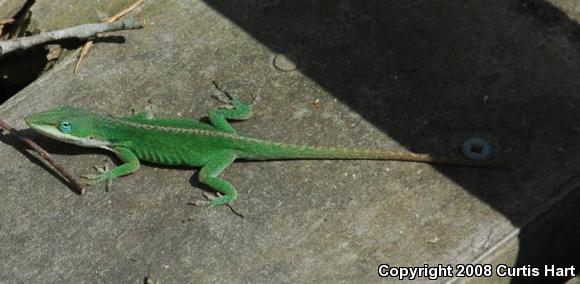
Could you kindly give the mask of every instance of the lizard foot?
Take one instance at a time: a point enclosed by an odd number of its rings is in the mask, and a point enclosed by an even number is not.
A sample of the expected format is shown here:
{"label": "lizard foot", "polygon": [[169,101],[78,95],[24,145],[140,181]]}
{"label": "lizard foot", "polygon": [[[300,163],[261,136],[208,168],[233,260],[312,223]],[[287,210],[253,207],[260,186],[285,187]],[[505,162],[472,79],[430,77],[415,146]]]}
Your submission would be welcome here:
{"label": "lizard foot", "polygon": [[[197,207],[206,206],[213,206],[211,207],[217,206],[211,202],[213,200],[219,197],[220,197],[224,196],[218,192],[215,195],[211,193],[203,191],[202,195],[210,201],[206,201],[198,200],[187,204],[189,204]],[[231,204],[225,204],[233,213],[242,218],[245,218],[245,216],[237,211]]]}
{"label": "lizard foot", "polygon": [[[193,202],[187,203],[194,206],[214,206],[211,204],[211,200],[215,199],[217,197],[211,193],[203,191],[202,190],[202,195],[207,199],[210,201],[198,200]],[[219,193],[218,194],[219,196]]]}
{"label": "lizard foot", "polygon": [[81,175],[81,178],[83,178],[87,180],[87,181],[83,183],[86,185],[92,186],[97,184],[105,180],[101,174],[96,174],[98,175],[92,174],[84,174],[86,175]]}
{"label": "lizard foot", "polygon": [[[242,102],[237,96],[232,95],[219,87],[215,81],[211,81],[219,92],[213,94],[210,96],[223,103],[224,104],[218,108],[227,109],[234,109],[247,104]],[[261,95],[257,94],[252,96],[252,102],[248,105],[253,106],[260,101],[260,96]]]}
{"label": "lizard foot", "polygon": [[84,183],[87,185],[95,185],[101,182],[107,180],[106,189],[108,192],[112,186],[112,179],[110,178],[106,178],[103,174],[109,170],[107,163],[102,168],[97,166],[93,166],[99,174],[97,175],[90,174],[82,175],[81,177],[90,180]]}
{"label": "lizard foot", "polygon": [[222,96],[215,94],[210,95],[217,100],[224,103],[217,108],[224,109],[233,109],[234,107],[231,101],[230,101],[226,99]]}
{"label": "lizard foot", "polygon": [[233,96],[224,90],[220,87],[219,86],[216,81],[211,81],[214,86],[219,92],[212,94],[211,96],[217,100],[223,103],[224,104],[218,108],[233,109],[235,106],[235,101],[239,101],[238,97]]}
{"label": "lizard foot", "polygon": [[197,200],[197,201],[192,202],[188,203],[188,204],[198,207],[206,206],[210,206],[212,204],[208,201]]}

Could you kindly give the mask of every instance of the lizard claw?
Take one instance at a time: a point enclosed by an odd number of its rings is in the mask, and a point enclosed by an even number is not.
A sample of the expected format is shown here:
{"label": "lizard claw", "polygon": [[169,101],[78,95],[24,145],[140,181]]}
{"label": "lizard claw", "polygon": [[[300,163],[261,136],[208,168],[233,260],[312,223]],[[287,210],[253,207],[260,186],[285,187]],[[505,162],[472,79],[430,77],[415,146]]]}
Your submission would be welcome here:
{"label": "lizard claw", "polygon": [[[214,194],[207,192],[202,192],[202,195],[206,198],[211,201],[212,200],[216,198],[216,196]],[[222,195],[220,193],[216,193],[217,197],[219,197]]]}
{"label": "lizard claw", "polygon": [[[221,193],[217,192],[214,194],[204,191],[202,191],[202,195],[210,201],[202,201],[200,200],[188,203],[190,205],[198,207],[205,206],[214,206],[211,201],[219,197],[223,196]],[[232,212],[242,218],[246,217],[240,213],[231,206],[231,204],[224,204],[229,207]]]}
{"label": "lizard claw", "polygon": [[190,204],[197,207],[205,206],[209,206],[212,204],[208,201],[204,201],[198,200],[199,201],[195,201],[188,204]]}
{"label": "lizard claw", "polygon": [[258,94],[254,95],[253,94],[252,102],[249,104],[252,106],[256,105],[261,99],[260,95]]}
{"label": "lizard claw", "polygon": [[98,184],[100,182],[98,176],[99,175],[83,175],[82,178],[87,179],[89,180],[87,182],[86,180],[83,184],[90,186],[92,186]]}
{"label": "lizard claw", "polygon": [[108,192],[112,186],[112,179],[107,179],[103,177],[103,174],[107,172],[109,170],[107,165],[105,164],[102,168],[97,166],[93,166],[99,174],[97,175],[90,174],[82,175],[81,177],[85,179],[86,179],[90,180],[84,183],[87,185],[91,185],[89,186],[95,185],[101,182],[107,180],[106,189]]}
{"label": "lizard claw", "polygon": [[108,167],[109,166],[105,165],[101,168],[101,167],[95,165],[94,167],[96,171],[100,174],[104,173],[104,172],[108,171]]}
{"label": "lizard claw", "polygon": [[218,108],[223,109],[234,109],[236,104],[239,103],[239,99],[236,97],[226,96],[221,93],[219,94],[215,93],[210,96],[222,103],[224,103],[222,105],[218,106]]}
{"label": "lizard claw", "polygon": [[[95,165],[96,170],[101,174],[103,174],[108,171],[109,171],[108,164],[106,164],[101,168]],[[112,188],[112,179],[110,178],[108,179],[107,180],[105,188],[107,192],[108,191]]]}
{"label": "lizard claw", "polygon": [[85,179],[92,180],[97,180],[99,179],[99,175],[87,174],[85,175],[80,176]]}
{"label": "lizard claw", "polygon": [[231,94],[224,90],[218,85],[216,81],[212,81],[213,86],[220,92],[217,92],[211,95],[214,98],[223,103],[224,104],[218,108],[231,109],[232,109],[236,107],[237,104],[240,104],[240,99],[236,96],[231,95]]}
{"label": "lizard claw", "polygon": [[226,108],[230,109],[233,108],[232,101],[230,98],[224,96],[223,94],[219,93],[213,93],[215,94],[211,94],[211,96],[223,104],[220,108]]}
{"label": "lizard claw", "polygon": [[[212,206],[211,201],[212,200],[216,198],[216,196],[213,194],[208,192],[202,191],[202,195],[207,199],[210,201],[205,201],[199,200],[189,203],[190,204],[194,206]],[[217,197],[218,197],[222,195],[218,193],[217,192]]]}
{"label": "lizard claw", "polygon": [[104,180],[100,175],[86,174],[88,175],[82,175],[81,177],[88,180],[83,183],[86,185],[92,186],[96,185]]}

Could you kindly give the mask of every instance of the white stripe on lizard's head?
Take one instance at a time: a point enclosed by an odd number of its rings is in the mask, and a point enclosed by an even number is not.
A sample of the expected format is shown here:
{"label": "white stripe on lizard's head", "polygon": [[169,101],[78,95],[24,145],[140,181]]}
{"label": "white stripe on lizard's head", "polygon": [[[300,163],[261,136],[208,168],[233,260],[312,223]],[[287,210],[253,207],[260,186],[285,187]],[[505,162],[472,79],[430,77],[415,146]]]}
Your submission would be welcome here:
{"label": "white stripe on lizard's head", "polygon": [[94,118],[99,115],[83,109],[63,106],[47,111],[30,115],[25,118],[26,124],[32,129],[44,135],[63,142],[74,144],[84,147],[98,147],[102,148],[112,144],[99,136],[94,124]]}

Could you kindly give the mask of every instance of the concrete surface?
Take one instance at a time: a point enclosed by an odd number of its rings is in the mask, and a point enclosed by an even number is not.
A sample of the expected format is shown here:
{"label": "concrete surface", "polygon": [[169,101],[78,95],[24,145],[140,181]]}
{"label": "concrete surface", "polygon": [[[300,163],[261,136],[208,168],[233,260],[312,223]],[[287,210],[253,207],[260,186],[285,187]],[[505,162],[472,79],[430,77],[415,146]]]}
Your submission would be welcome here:
{"label": "concrete surface", "polygon": [[26,4],[27,0],[0,0],[0,19],[10,19],[14,17]]}
{"label": "concrete surface", "polygon": [[[247,216],[241,219],[226,208],[195,208],[186,204],[202,197],[192,170],[144,165],[138,173],[117,180],[112,191],[106,192],[103,186],[91,187],[86,195],[77,196],[9,136],[2,136],[0,146],[0,244],[0,282],[139,282],[170,283],[197,282],[393,282],[377,276],[377,265],[412,266],[477,262],[521,265],[546,261],[577,264],[578,246],[573,240],[579,232],[574,209],[558,214],[578,201],[579,120],[578,116],[580,63],[576,6],[570,1],[386,1],[338,1],[331,3],[312,1],[167,1],[148,1],[133,17],[146,18],[150,26],[138,32],[123,32],[125,44],[105,42],[95,45],[77,77],[72,75],[73,57],[64,58],[56,67],[0,107],[0,117],[22,129],[24,115],[66,103],[120,116],[151,106],[156,116],[202,117],[219,103],[209,97],[213,92],[212,79],[247,101],[255,94],[262,96],[253,119],[234,125],[242,133],[286,142],[367,147],[404,148],[422,152],[455,155],[463,140],[475,134],[489,139],[509,164],[496,169],[476,169],[395,162],[345,161],[236,162],[223,175],[239,189],[240,197],[234,206]],[[92,166],[112,159],[104,153],[61,144],[25,131],[77,174],[91,173]],[[558,225],[549,232],[533,229],[544,224]],[[272,64],[289,60],[297,64],[295,72],[288,61],[280,69]],[[288,60],[273,60],[280,54]]]}

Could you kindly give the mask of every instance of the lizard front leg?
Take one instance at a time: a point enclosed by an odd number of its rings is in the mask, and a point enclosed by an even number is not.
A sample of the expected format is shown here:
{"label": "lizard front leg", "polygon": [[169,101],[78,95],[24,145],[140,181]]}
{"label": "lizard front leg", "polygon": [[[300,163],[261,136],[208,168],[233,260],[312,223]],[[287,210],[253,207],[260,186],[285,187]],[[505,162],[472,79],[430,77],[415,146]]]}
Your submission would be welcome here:
{"label": "lizard front leg", "polygon": [[234,186],[222,178],[217,176],[234,161],[236,157],[232,151],[225,151],[215,155],[202,167],[199,173],[199,180],[210,187],[223,195],[212,199],[208,202],[200,201],[195,203],[198,205],[210,205],[214,206],[228,204],[236,200],[237,196],[237,192]]}
{"label": "lizard front leg", "polygon": [[125,163],[112,169],[104,172],[98,175],[86,175],[82,177],[92,180],[87,184],[93,185],[107,180],[111,180],[116,178],[120,176],[127,175],[136,171],[139,169],[140,163],[137,157],[130,149],[123,147],[114,147],[113,150],[118,157]]}

